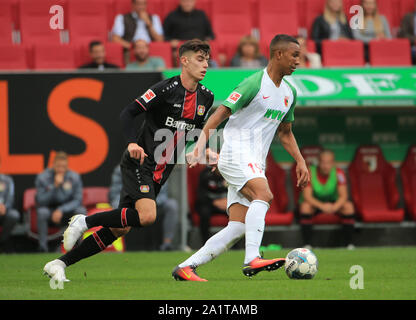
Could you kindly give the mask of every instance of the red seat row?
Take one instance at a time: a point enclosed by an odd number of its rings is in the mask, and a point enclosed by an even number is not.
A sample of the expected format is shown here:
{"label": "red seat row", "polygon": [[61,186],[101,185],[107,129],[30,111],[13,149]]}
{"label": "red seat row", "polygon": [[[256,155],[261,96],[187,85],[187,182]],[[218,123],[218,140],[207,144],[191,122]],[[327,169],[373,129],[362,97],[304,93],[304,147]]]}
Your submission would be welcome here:
{"label": "red seat row", "polygon": [[[354,158],[347,170],[350,178],[351,196],[355,205],[357,215],[364,222],[403,222],[405,210],[397,207],[399,202],[399,195],[396,183],[396,172],[392,165],[386,161],[379,146],[372,145],[357,148]],[[267,168],[266,173],[271,191],[275,196],[266,217],[266,225],[291,225],[294,217],[293,213],[287,210],[288,204],[288,196],[285,183],[286,179],[285,172],[269,153],[267,160]],[[416,221],[416,145],[410,147],[407,155],[400,168],[406,209],[411,219]],[[203,167],[198,166],[188,170],[187,185],[188,189],[188,201],[193,225],[199,225],[199,217],[195,205],[198,187],[199,175]],[[320,146],[308,146],[300,149],[308,165],[317,164],[319,153],[324,149]],[[333,224],[340,223],[339,215],[332,215],[319,213],[313,217],[313,224]],[[229,219],[223,214],[214,214],[210,221],[212,226],[225,226]],[[298,203],[300,189],[296,187],[296,178],[295,165],[291,170],[291,176],[295,203]]]}
{"label": "red seat row", "polygon": [[[49,10],[56,5],[60,5],[64,10],[64,28],[69,30],[69,42],[85,42],[93,39],[107,40],[109,31],[112,27],[116,14],[125,13],[131,11],[131,0],[0,0],[0,38],[3,42],[10,43],[12,39],[12,30],[20,30],[22,43],[30,43],[42,41],[59,42],[63,41],[61,31],[51,29],[49,23],[53,14]],[[323,12],[325,0],[297,0],[293,1],[279,0],[197,0],[197,7],[204,10],[211,19],[215,34],[220,41],[238,41],[243,35],[250,34],[253,28],[258,28],[262,39],[269,41],[272,35],[277,33],[298,34],[299,28],[306,28],[310,32],[314,19]],[[414,0],[378,0],[380,13],[385,15],[390,23],[390,27],[397,29],[401,19],[405,13],[414,10]],[[151,13],[156,13],[163,20],[169,12],[176,8],[180,0],[148,0],[148,8]],[[359,4],[360,0],[344,0],[344,8],[349,18],[353,15],[348,11],[352,5]]]}
{"label": "red seat row", "polygon": [[[25,221],[29,224],[29,228],[28,233],[29,237],[33,239],[38,239],[37,213],[36,212],[36,189],[32,188],[25,191],[23,197],[23,206]],[[83,199],[82,204],[87,210],[87,215],[95,214],[99,211],[105,211],[110,209],[97,209],[97,204],[102,203],[108,203],[108,195],[109,189],[106,187],[83,187]],[[53,240],[58,238],[62,236],[61,228],[57,226],[48,226],[48,240]],[[114,251],[114,249],[111,245],[106,251]]]}
{"label": "red seat row", "polygon": [[[369,43],[369,61],[371,66],[409,66],[412,64],[411,57],[411,47],[410,42],[406,39],[392,39],[390,40],[374,40]],[[355,40],[337,40],[339,41],[324,40],[322,43],[322,62],[323,66],[364,66],[365,62],[364,57],[364,45],[361,41]]]}
{"label": "red seat row", "polygon": [[[53,70],[74,69],[76,68],[91,61],[88,53],[88,45],[84,44],[40,44],[24,46],[12,45],[0,45],[0,70],[26,70],[30,69],[39,70]],[[107,62],[115,64],[121,67],[124,67],[123,52],[122,48],[118,43],[107,42],[105,45],[107,58]],[[167,67],[172,68],[172,61],[170,53],[170,44],[165,42],[155,42],[150,44],[150,54],[153,56],[159,56],[163,58]]]}

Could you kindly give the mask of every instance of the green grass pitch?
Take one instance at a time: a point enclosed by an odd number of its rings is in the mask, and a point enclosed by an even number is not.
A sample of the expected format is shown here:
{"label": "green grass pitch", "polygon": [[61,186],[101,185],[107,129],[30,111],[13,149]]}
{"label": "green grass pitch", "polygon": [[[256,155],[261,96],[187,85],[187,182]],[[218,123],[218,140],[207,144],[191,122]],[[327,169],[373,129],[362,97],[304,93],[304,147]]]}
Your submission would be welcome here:
{"label": "green grass pitch", "polygon": [[[362,248],[351,251],[340,249],[314,249],[319,261],[319,272],[313,280],[290,280],[282,269],[271,272],[261,272],[251,279],[244,277],[241,268],[244,252],[232,250],[222,255],[212,262],[199,268],[198,274],[210,281],[203,283],[174,281],[170,274],[173,267],[190,255],[183,252],[169,252],[103,253],[82,261],[68,268],[66,273],[71,282],[65,283],[62,290],[50,288],[49,279],[41,273],[45,263],[59,255],[55,254],[30,254],[0,255],[0,299],[97,299],[184,300],[195,299],[199,300],[256,299],[274,300],[295,299],[416,299],[416,247],[404,247],[402,248]],[[364,289],[350,289],[350,280],[353,275],[348,272],[353,264],[362,266],[364,273]],[[290,249],[266,252],[265,258],[284,257]]]}

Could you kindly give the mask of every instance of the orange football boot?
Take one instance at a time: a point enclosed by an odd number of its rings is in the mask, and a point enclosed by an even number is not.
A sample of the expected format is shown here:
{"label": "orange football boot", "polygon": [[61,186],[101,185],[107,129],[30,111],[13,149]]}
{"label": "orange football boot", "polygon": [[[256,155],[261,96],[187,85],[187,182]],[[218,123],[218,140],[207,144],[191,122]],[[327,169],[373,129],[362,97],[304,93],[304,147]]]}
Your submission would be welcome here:
{"label": "orange football boot", "polygon": [[172,271],[172,275],[175,280],[184,281],[198,281],[205,282],[209,280],[207,280],[199,277],[195,271],[196,268],[192,267],[193,266],[188,266],[181,268],[178,266]]}
{"label": "orange football boot", "polygon": [[276,270],[283,266],[285,263],[285,259],[283,258],[269,259],[265,259],[258,257],[254,258],[250,263],[246,264],[243,265],[243,269],[242,270],[243,274],[249,277],[256,275],[257,273],[265,270],[270,271]]}

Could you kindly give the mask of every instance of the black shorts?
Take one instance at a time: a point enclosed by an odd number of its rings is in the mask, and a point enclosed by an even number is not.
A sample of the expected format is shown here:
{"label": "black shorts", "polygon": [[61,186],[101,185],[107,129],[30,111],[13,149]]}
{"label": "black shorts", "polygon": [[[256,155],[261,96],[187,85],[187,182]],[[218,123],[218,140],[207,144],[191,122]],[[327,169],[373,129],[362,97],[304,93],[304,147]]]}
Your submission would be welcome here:
{"label": "black shorts", "polygon": [[120,165],[121,169],[122,184],[122,188],[120,196],[119,208],[135,208],[135,204],[137,200],[145,198],[155,200],[161,188],[161,185],[153,181],[153,172],[140,165],[139,161],[130,157],[128,150],[125,150],[122,157]]}

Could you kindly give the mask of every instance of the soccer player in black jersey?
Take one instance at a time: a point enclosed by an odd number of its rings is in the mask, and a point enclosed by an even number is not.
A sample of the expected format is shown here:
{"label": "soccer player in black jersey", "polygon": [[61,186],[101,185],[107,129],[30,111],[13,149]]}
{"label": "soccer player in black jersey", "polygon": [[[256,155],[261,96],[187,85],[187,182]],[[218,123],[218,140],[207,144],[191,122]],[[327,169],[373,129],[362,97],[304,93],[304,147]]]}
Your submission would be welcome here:
{"label": "soccer player in black jersey", "polygon": [[[167,79],[155,84],[123,110],[120,117],[124,134],[127,140],[127,148],[123,154],[121,161],[121,167],[123,187],[121,192],[119,208],[111,211],[103,212],[91,216],[77,215],[70,220],[69,225],[64,234],[64,247],[68,252],[64,255],[46,264],[43,271],[56,281],[66,281],[64,268],[80,260],[100,252],[118,238],[128,233],[131,227],[144,227],[152,224],[156,218],[156,197],[162,185],[166,181],[185,146],[184,140],[192,140],[187,145],[193,145],[194,129],[202,129],[204,120],[214,101],[214,94],[198,82],[204,79],[207,70],[210,51],[209,45],[199,40],[190,40],[182,45],[179,51],[182,70],[180,75]],[[87,237],[78,247],[72,248],[85,231],[95,226],[103,226],[100,230]],[[145,113],[145,123],[143,133],[137,138],[138,129],[135,123],[135,119],[140,113]],[[211,159],[217,159],[217,154],[207,149],[207,156]]]}

